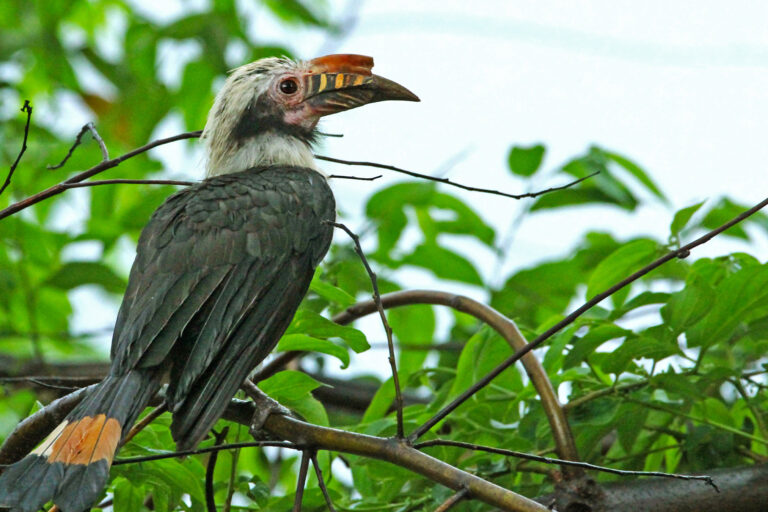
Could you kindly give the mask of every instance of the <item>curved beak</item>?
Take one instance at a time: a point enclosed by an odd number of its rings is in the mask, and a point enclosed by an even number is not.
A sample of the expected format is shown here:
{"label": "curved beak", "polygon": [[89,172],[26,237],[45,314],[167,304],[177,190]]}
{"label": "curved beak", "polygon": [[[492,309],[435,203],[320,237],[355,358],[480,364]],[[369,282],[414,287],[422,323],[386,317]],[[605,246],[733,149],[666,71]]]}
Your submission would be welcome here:
{"label": "curved beak", "polygon": [[309,61],[309,70],[304,78],[305,86],[304,102],[315,115],[322,116],[354,108],[371,103],[390,100],[411,101],[420,101],[418,97],[409,90],[393,81],[371,73],[373,59],[365,56],[348,54],[330,55]]}

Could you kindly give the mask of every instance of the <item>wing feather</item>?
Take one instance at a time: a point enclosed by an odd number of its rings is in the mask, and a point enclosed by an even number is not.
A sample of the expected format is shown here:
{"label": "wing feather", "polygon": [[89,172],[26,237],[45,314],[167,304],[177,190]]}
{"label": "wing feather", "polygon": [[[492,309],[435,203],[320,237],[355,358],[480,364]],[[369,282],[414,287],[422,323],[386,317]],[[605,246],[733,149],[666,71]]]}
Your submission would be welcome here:
{"label": "wing feather", "polygon": [[174,412],[173,436],[184,446],[193,446],[206,434],[250,370],[270,352],[286,328],[308,288],[314,269],[330,245],[332,229],[326,222],[335,218],[335,206],[330,188],[320,175],[309,169],[272,167],[212,178],[174,195],[155,212],[140,238],[137,255],[113,336],[113,372],[121,373],[137,367],[165,366],[172,368],[167,398]]}

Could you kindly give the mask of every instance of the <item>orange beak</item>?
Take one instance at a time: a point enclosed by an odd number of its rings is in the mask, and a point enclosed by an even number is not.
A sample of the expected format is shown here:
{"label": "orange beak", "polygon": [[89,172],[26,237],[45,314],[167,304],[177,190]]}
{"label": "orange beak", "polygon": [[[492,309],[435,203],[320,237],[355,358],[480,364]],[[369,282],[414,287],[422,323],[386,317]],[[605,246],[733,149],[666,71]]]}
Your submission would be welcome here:
{"label": "orange beak", "polygon": [[388,79],[372,74],[373,58],[365,56],[350,54],[340,54],[321,57],[309,61],[309,70],[305,76],[305,91],[304,101],[316,115],[322,116],[354,108],[371,103],[390,100],[413,101],[420,101],[417,96],[404,87]]}

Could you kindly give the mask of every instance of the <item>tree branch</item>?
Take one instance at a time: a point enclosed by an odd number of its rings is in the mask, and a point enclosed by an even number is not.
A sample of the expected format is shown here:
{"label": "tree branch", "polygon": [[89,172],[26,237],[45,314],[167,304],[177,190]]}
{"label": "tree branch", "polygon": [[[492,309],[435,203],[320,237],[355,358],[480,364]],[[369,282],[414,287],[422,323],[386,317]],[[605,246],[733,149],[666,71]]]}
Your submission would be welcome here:
{"label": "tree branch", "polygon": [[303,495],[306,483],[309,462],[310,458],[308,453],[305,449],[302,454],[296,489],[293,512],[301,512]]}
{"label": "tree branch", "polygon": [[570,461],[510,450],[451,440],[436,439],[415,444],[413,448],[420,449],[436,446],[449,446],[497,454],[538,462],[571,466],[625,476],[649,476],[681,479],[682,480],[700,480],[709,485],[719,492],[718,488],[711,476],[703,475],[688,475],[659,472],[622,470],[576,461]]}
{"label": "tree branch", "polygon": [[[510,345],[515,350],[520,350],[528,344],[514,322],[489,306],[464,296],[434,290],[409,290],[382,295],[382,307],[388,308],[419,304],[442,305],[473,316],[496,330]],[[522,357],[522,363],[535,388],[538,393],[552,429],[558,455],[563,459],[578,460],[578,453],[572,433],[565,414],[549,378],[541,364],[534,355]],[[371,301],[355,304],[333,318],[335,322],[344,325],[376,311],[375,304]],[[562,471],[567,478],[577,478],[583,475],[581,469],[565,466]]]}
{"label": "tree branch", "polygon": [[[207,512],[217,512],[215,500],[214,485],[213,481],[216,463],[218,458],[218,451],[213,451],[210,456],[206,466],[205,485],[205,492]],[[221,432],[214,432],[214,446],[221,446],[226,438],[229,428],[230,427],[224,427]]]}
{"label": "tree branch", "polygon": [[63,167],[72,155],[77,147],[81,144],[83,135],[88,131],[90,132],[93,138],[99,145],[102,155],[102,161],[106,161],[109,160],[108,150],[103,140],[96,129],[93,121],[85,124],[77,135],[73,144],[59,164],[53,165],[48,165],[46,169],[55,170]]}
{"label": "tree branch", "polygon": [[60,183],[17,202],[0,211],[0,220],[42,201],[59,194],[66,190],[69,184],[81,182],[106,170],[116,167],[126,160],[148,151],[156,147],[176,141],[185,139],[196,138],[200,136],[201,131],[188,132],[166,138],[156,140],[115,158],[103,161],[87,170],[80,173]]}
{"label": "tree branch", "polygon": [[434,512],[446,512],[452,508],[464,499],[468,497],[469,493],[468,488],[462,488],[451,496],[440,505]]}
{"label": "tree branch", "polygon": [[410,438],[415,441],[478,391],[487,385],[498,375],[526,354],[538,346],[565,327],[569,325],[592,307],[611,295],[669,261],[676,258],[685,258],[689,255],[691,250],[707,242],[725,230],[737,224],[758,211],[768,205],[768,197],[754,206],[717,228],[678,249],[668,253],[602,292],[591,299],[526,345],[523,349],[519,350],[466,390],[411,434]]}
{"label": "tree branch", "polygon": [[356,252],[362,261],[371,281],[373,290],[373,300],[380,317],[382,324],[386,334],[389,353],[388,359],[391,369],[395,395],[397,426],[397,436],[400,440],[404,438],[403,416],[403,401],[396,361],[393,339],[393,333],[385,314],[377,282],[377,277],[370,266],[360,244],[359,237],[344,224],[334,222],[330,222],[330,224],[345,231],[352,239],[354,243]]}
{"label": "tree branch", "polygon": [[318,482],[320,488],[322,492],[328,508],[329,512],[337,512],[333,504],[326,486],[321,467],[319,465],[316,452],[311,452],[311,458]]}
{"label": "tree branch", "polygon": [[81,188],[105,185],[122,184],[140,184],[163,185],[169,185],[190,186],[195,184],[198,182],[191,181],[163,179],[152,180],[146,179],[112,179],[108,180],[98,180],[85,182],[62,184],[63,189]]}
{"label": "tree branch", "polygon": [[27,114],[22,144],[21,148],[15,160],[11,166],[8,174],[3,184],[0,188],[0,195],[4,192],[6,188],[10,185],[12,177],[21,159],[27,148],[28,135],[31,121],[31,117],[33,109],[32,105],[29,102],[29,100],[25,100],[23,105],[21,108],[21,112],[26,112]]}
{"label": "tree branch", "polygon": [[520,194],[513,194],[491,189],[470,186],[458,183],[446,178],[432,176],[396,167],[395,166],[364,161],[351,161],[320,155],[314,155],[318,159],[335,163],[353,166],[365,166],[388,170],[404,174],[421,179],[437,182],[459,188],[465,190],[490,194],[516,199],[533,198],[548,193],[569,188],[574,186],[600,173],[597,171],[589,175],[575,180],[564,185],[558,186],[535,192],[531,192]]}
{"label": "tree branch", "polygon": [[[395,439],[386,439],[316,426],[280,415],[271,415],[264,425],[273,434],[290,442],[275,441],[238,443],[232,445],[126,459],[118,459],[114,464],[121,464],[253,446],[275,446],[294,449],[323,449],[372,457],[399,465],[458,491],[465,486],[474,498],[498,507],[503,510],[543,512],[547,509],[498,486],[439,461]],[[762,484],[768,476],[768,465],[715,471],[710,474],[718,483],[722,493],[716,494],[709,488],[679,480],[643,480],[617,485],[608,483],[598,495],[607,503],[618,505],[603,510],[625,510],[630,507],[635,512],[679,512],[705,509],[707,503],[714,503],[718,512],[762,512],[764,503],[768,500],[768,487]],[[45,437],[78,402],[86,392],[84,388],[48,405],[23,421],[7,439],[0,450],[0,463],[7,464],[20,459]],[[232,399],[223,418],[249,426],[254,410],[253,403]],[[577,486],[572,482],[558,490],[558,510],[567,510],[568,503],[583,503],[586,499]],[[552,502],[553,496],[540,498],[542,502]]]}
{"label": "tree branch", "polygon": [[[383,309],[418,304],[442,305],[473,316],[493,328],[517,351],[526,345],[526,341],[512,320],[486,305],[464,296],[433,290],[408,290],[381,295]],[[556,445],[556,451],[560,458],[568,460],[579,460],[578,451],[566,415],[546,372],[536,357],[532,355],[525,355],[521,361],[539,396],[551,427]],[[333,321],[342,325],[346,325],[358,319],[378,311],[375,301],[367,301],[353,305],[333,317]],[[300,351],[282,352],[253,376],[256,382],[272,376],[291,361],[305,353]],[[567,479],[576,479],[583,475],[582,469],[563,465],[562,470]]]}

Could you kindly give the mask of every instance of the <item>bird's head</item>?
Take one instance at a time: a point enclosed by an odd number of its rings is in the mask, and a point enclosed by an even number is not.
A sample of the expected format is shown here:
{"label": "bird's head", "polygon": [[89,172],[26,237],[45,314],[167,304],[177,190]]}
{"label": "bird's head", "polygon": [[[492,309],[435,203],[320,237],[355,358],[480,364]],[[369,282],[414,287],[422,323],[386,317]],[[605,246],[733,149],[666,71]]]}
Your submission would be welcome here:
{"label": "bird's head", "polygon": [[419,101],[418,97],[395,82],[372,74],[373,59],[364,55],[327,55],[308,61],[294,61],[284,58],[266,58],[243,66],[233,71],[216,97],[202,136],[208,151],[207,176],[236,172],[260,165],[296,165],[315,168],[310,146],[317,134],[316,127],[320,117],[375,102],[389,100]]}

